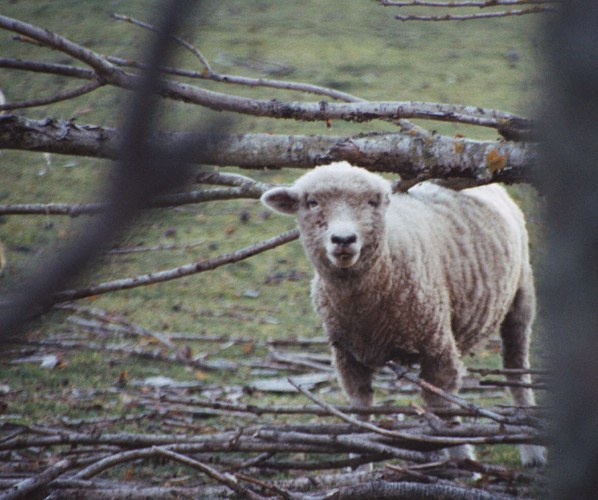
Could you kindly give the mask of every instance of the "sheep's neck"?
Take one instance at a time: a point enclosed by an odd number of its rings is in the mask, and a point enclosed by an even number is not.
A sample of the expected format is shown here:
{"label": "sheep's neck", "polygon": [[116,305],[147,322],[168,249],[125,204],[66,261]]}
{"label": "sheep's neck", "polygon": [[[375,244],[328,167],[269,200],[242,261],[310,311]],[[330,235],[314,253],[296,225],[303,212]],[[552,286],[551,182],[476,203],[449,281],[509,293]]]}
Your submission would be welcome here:
{"label": "sheep's neck", "polygon": [[388,249],[384,249],[379,254],[376,260],[367,268],[356,272],[350,269],[346,272],[331,275],[322,280],[322,284],[335,298],[336,306],[341,310],[352,310],[361,314],[377,309],[381,306],[379,298],[389,297],[393,284],[393,273],[388,273],[387,264],[390,258]]}

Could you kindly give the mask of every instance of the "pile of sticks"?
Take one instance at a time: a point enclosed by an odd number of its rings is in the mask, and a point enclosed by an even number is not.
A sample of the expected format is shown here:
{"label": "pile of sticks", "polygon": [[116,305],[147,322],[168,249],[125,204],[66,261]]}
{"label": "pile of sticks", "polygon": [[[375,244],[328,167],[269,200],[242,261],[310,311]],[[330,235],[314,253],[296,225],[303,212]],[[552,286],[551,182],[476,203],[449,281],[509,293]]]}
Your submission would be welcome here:
{"label": "pile of sticks", "polygon": [[[443,449],[464,444],[487,446],[544,443],[545,408],[518,408],[502,404],[480,405],[477,400],[492,401],[502,396],[507,381],[495,379],[506,374],[504,370],[471,369],[461,398],[447,394],[419,379],[415,371],[392,365],[384,369],[377,380],[377,389],[399,399],[416,400],[416,390],[430,390],[452,401],[453,408],[434,411],[415,404],[376,404],[368,421],[361,411],[324,401],[337,391],[323,338],[261,341],[269,353],[259,359],[194,358],[184,354],[179,339],[218,343],[221,349],[249,339],[152,332],[103,311],[72,307],[70,341],[64,336],[38,343],[36,348],[45,353],[54,346],[64,349],[103,349],[110,355],[140,356],[223,372],[222,381],[231,366],[249,366],[260,377],[280,371],[282,386],[273,390],[293,391],[302,404],[267,404],[255,380],[242,384],[178,383],[169,379],[126,381],[126,391],[113,387],[79,389],[78,398],[118,399],[125,392],[132,402],[130,411],[84,419],[60,416],[42,424],[24,424],[17,416],[0,415],[0,498],[123,498],[194,498],[201,497],[284,498],[535,498],[546,487],[542,471],[469,460],[447,460]],[[154,342],[145,348],[120,343],[119,351],[104,338],[91,346],[90,335],[98,336],[101,331],[120,335],[153,337]],[[32,358],[32,344],[10,352],[12,363]],[[535,390],[544,387],[536,381]]]}

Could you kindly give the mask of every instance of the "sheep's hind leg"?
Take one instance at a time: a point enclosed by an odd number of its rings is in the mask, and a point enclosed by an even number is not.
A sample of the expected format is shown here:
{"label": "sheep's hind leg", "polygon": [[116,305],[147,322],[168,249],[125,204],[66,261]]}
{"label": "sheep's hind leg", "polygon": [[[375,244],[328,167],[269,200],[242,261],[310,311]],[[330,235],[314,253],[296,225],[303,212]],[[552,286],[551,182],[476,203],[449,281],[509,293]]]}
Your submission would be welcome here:
{"label": "sheep's hind leg", "polygon": [[[442,352],[433,356],[427,356],[423,357],[421,365],[421,378],[427,382],[449,393],[457,393],[461,385],[461,380],[463,369],[463,365],[456,347],[452,341]],[[449,457],[457,460],[468,459],[475,460],[475,454],[472,445],[462,445],[449,448],[448,453]],[[422,396],[428,408],[451,408],[452,404],[440,396],[424,390]],[[452,421],[458,422],[458,419],[452,419]]]}
{"label": "sheep's hind leg", "polygon": [[[526,286],[522,286],[517,292],[512,305],[500,328],[500,332],[502,340],[502,347],[503,365],[505,369],[530,369],[529,352],[531,333],[531,327],[535,313],[535,295],[532,281]],[[544,448],[536,445],[520,445],[520,452],[521,461],[524,466],[543,465],[546,461]],[[509,388],[514,403],[519,406],[535,406],[535,397],[531,388],[514,386]],[[510,374],[506,377],[509,382],[531,384],[531,378],[529,374]]]}

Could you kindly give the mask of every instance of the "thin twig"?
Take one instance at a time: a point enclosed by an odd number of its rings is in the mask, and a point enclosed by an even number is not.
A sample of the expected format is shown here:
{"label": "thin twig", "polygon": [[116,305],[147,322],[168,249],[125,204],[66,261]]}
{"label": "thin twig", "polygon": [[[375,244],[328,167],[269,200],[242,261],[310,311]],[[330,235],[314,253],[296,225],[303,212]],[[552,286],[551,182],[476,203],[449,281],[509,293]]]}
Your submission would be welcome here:
{"label": "thin twig", "polygon": [[136,253],[143,253],[156,251],[181,250],[188,250],[204,244],[206,240],[202,240],[181,244],[174,243],[170,244],[162,244],[150,246],[145,246],[140,245],[138,246],[118,247],[110,249],[107,253],[111,255],[118,255]]}
{"label": "thin twig", "polygon": [[[205,74],[209,75],[213,72],[208,61],[198,49],[177,35],[170,34],[170,37],[179,44],[191,52],[201,63],[205,69]],[[113,13],[112,16],[114,19],[127,22],[153,32],[158,32],[157,28],[149,24],[133,18],[129,16]]]}
{"label": "thin twig", "polygon": [[[467,438],[456,438],[446,437],[438,438],[434,436],[418,435],[411,433],[389,430],[359,419],[355,418],[340,411],[319,398],[306,389],[295,383],[292,378],[288,378],[289,382],[299,391],[307,397],[333,414],[359,428],[373,432],[382,436],[399,440],[411,445],[415,444],[436,445],[436,447],[460,445],[470,443],[483,443],[486,439],[477,437]],[[504,421],[503,417],[489,411],[486,413],[494,415]]]}
{"label": "thin twig", "polygon": [[[148,208],[159,208],[172,207],[220,200],[243,199],[258,199],[267,187],[257,184],[230,188],[201,190],[165,195],[156,198],[149,204]],[[69,204],[65,203],[30,203],[28,204],[12,204],[0,205],[0,215],[67,215],[71,217],[77,217],[81,215],[93,215],[105,212],[108,208],[108,204],[102,203]]]}
{"label": "thin twig", "polygon": [[195,274],[213,270],[224,265],[243,260],[299,238],[299,231],[295,229],[241,249],[210,259],[148,274],[90,285],[84,288],[67,290],[59,292],[53,296],[53,303],[64,302],[115,291],[129,289],[167,281]]}
{"label": "thin twig", "polygon": [[476,373],[483,377],[490,375],[523,375],[527,374],[536,375],[550,375],[550,371],[545,369],[500,369],[478,368],[467,368],[468,372],[472,373]]}
{"label": "thin twig", "polygon": [[460,21],[510,17],[549,12],[557,12],[555,8],[538,6],[525,9],[516,9],[503,11],[456,15],[448,14],[436,16],[428,15],[394,15],[395,19],[402,21]]}
{"label": "thin twig", "polygon": [[37,107],[55,103],[75,98],[89,93],[99,88],[105,84],[98,80],[95,79],[75,88],[60,92],[52,96],[24,101],[0,104],[0,111],[12,110],[33,107]]}
{"label": "thin twig", "polygon": [[517,6],[533,4],[550,4],[559,3],[560,0],[469,0],[445,2],[441,1],[415,0],[405,0],[401,1],[385,0],[378,0],[382,6],[405,7],[421,7],[460,8],[476,7],[481,8],[490,7]]}
{"label": "thin twig", "polygon": [[509,419],[494,412],[478,406],[463,399],[453,394],[451,394],[423,380],[409,371],[405,368],[400,366],[393,362],[390,362],[386,364],[396,373],[398,378],[403,378],[417,385],[423,389],[465,409],[469,410],[472,414],[486,417],[500,423],[509,423]]}

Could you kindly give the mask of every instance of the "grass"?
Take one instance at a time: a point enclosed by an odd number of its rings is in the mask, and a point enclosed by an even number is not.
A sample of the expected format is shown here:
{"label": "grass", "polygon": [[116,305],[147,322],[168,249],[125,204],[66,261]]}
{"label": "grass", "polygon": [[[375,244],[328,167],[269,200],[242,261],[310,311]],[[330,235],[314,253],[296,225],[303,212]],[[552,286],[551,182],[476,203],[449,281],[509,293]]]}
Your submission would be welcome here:
{"label": "grass", "polygon": [[[227,2],[205,2],[208,20],[195,19],[184,35],[199,47],[218,71],[265,78],[261,69],[274,62],[293,69],[285,78],[334,87],[371,100],[411,100],[461,103],[529,114],[539,97],[537,90],[541,77],[538,71],[534,19],[525,18],[465,23],[400,23],[392,18],[392,11],[365,0],[350,0],[340,3],[312,0],[287,2],[238,0]],[[171,332],[185,331],[218,335],[238,335],[258,340],[288,336],[307,337],[321,335],[319,323],[311,308],[308,293],[311,270],[297,241],[247,261],[177,281],[112,294],[81,301],[85,305],[116,311],[147,329]],[[251,371],[198,373],[174,364],[150,362],[93,351],[63,351],[64,367],[47,370],[35,363],[1,364],[0,383],[10,387],[11,396],[4,413],[29,422],[126,412],[131,408],[125,397],[100,392],[85,405],[71,396],[75,388],[86,390],[115,386],[124,371],[131,380],[161,374],[178,380],[199,379],[212,384],[244,384]],[[105,256],[79,282],[90,283],[163,269],[237,249],[295,226],[291,219],[265,215],[259,203],[251,201],[205,203],[180,210],[152,210],[115,244],[119,246],[201,242],[192,249]],[[160,3],[143,0],[100,2],[87,0],[7,2],[2,14],[43,26],[101,53],[136,58],[146,38],[146,32],[109,18],[112,11],[151,21]],[[0,203],[47,202],[78,202],[94,198],[110,167],[109,161],[52,156],[50,167],[40,154],[4,151],[0,157]],[[6,247],[8,263],[0,284],[5,291],[30,273],[34,264],[48,257],[78,229],[90,223],[86,217],[7,216],[0,218],[0,239]],[[109,126],[119,126],[127,92],[106,88],[75,100],[21,112],[33,118],[50,116]],[[0,69],[0,87],[11,101],[47,95],[75,84],[62,78]],[[237,117],[236,130],[251,132],[319,134],[329,132],[324,124]],[[4,56],[65,62],[64,55],[12,39],[12,34],[0,31],[0,52]],[[30,326],[28,339],[42,339],[56,334],[79,333],[63,311],[52,311]],[[187,130],[205,116],[203,110],[165,101],[161,110],[165,128]],[[538,218],[538,200],[528,188],[519,188],[513,192],[529,215],[534,253],[540,252],[541,225]],[[204,87],[263,98],[314,100],[318,97],[261,89],[218,86],[208,82]],[[496,138],[495,132],[448,124],[422,123],[445,134],[463,133],[474,138]],[[392,129],[391,125],[376,122],[358,125],[334,123],[330,132],[338,135]],[[298,172],[251,172],[258,179],[273,182],[287,182],[298,176]],[[199,64],[187,54],[178,54],[177,62],[197,70]],[[232,359],[241,359],[249,354],[237,346],[224,353]],[[496,461],[512,460],[512,447],[493,456]],[[498,362],[496,353],[482,359],[484,366]],[[509,50],[518,53],[516,63],[507,58]],[[342,402],[337,386],[331,396]],[[288,401],[287,396],[272,398],[273,402]],[[204,345],[190,345],[196,353]],[[262,352],[249,346],[249,353]]]}

